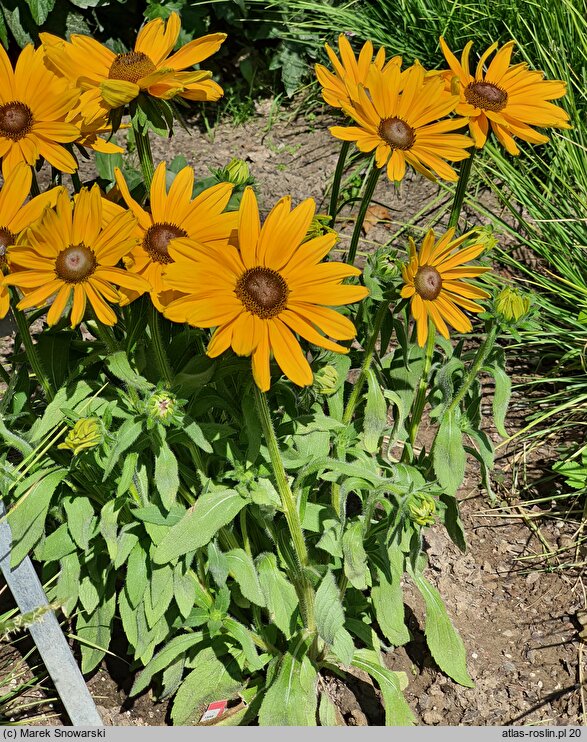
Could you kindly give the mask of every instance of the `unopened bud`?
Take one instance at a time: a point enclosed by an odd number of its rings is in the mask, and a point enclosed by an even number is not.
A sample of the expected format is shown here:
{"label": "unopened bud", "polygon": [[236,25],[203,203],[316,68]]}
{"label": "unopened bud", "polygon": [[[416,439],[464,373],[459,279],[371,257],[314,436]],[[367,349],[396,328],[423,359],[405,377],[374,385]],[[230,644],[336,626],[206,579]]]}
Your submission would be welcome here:
{"label": "unopened bud", "polygon": [[410,518],[415,524],[422,526],[427,526],[433,524],[435,520],[436,506],[435,500],[429,495],[419,493],[414,495],[408,506]]}
{"label": "unopened bud", "polygon": [[331,220],[330,215],[324,214],[316,214],[313,218],[307,233],[304,239],[304,243],[312,239],[328,234],[333,234],[337,236],[337,242],[338,240],[338,234],[335,230],[328,226]]}
{"label": "unopened bud", "polygon": [[530,300],[528,296],[511,287],[505,287],[498,295],[495,301],[495,305],[496,313],[503,319],[510,322],[514,321],[517,322],[529,312],[530,306]]}
{"label": "unopened bud", "polygon": [[249,165],[241,159],[233,158],[223,171],[227,181],[237,186],[244,186],[248,184],[250,177]]}
{"label": "unopened bud", "polygon": [[335,367],[330,365],[326,365],[314,374],[314,385],[319,392],[320,393],[326,396],[334,394],[339,386],[339,375]]}
{"label": "unopened bud", "polygon": [[80,418],[75,424],[66,437],[64,442],[58,445],[58,449],[64,449],[71,450],[74,456],[83,450],[93,448],[99,445],[103,439],[100,421],[96,418]]}
{"label": "unopened bud", "polygon": [[151,419],[166,426],[175,421],[179,410],[177,399],[174,395],[168,392],[162,391],[154,394],[150,397],[147,403],[147,411]]}

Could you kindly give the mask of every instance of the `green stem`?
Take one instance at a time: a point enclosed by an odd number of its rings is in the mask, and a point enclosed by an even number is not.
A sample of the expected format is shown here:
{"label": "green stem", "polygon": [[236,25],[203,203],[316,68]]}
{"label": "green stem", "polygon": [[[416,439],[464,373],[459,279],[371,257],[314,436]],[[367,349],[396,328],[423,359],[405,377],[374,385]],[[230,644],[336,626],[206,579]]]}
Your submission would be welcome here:
{"label": "green stem", "polygon": [[462,161],[459,170],[458,180],[452,205],[450,214],[448,228],[456,227],[459,219],[472,167],[474,156],[476,151],[474,148],[467,159]]}
{"label": "green stem", "polygon": [[462,384],[446,411],[446,415],[451,414],[458,406],[466,394],[479,372],[489,353],[492,349],[497,335],[497,324],[493,324],[489,330],[484,340],[479,347],[474,360],[464,379]]}
{"label": "green stem", "polygon": [[309,565],[309,559],[298,510],[288,482],[274,429],[266,395],[254,384],[256,407],[267,445],[280,498],[298,561],[301,568],[300,574],[292,577],[300,603],[301,612],[306,628],[312,632],[316,630],[316,625],[314,611],[314,592],[312,586],[307,577],[307,569]]}
{"label": "green stem", "polygon": [[103,325],[93,311],[92,312],[96,330],[95,335],[106,347],[108,354],[113,354],[117,352],[121,349],[115,337],[113,330],[109,326]]}
{"label": "green stem", "polygon": [[40,195],[40,190],[35,169],[31,167],[32,177],[30,192],[31,198]]}
{"label": "green stem", "polygon": [[52,387],[46,374],[36,348],[33,342],[28,322],[24,313],[16,308],[17,298],[13,291],[12,302],[12,311],[16,321],[21,341],[25,349],[26,356],[32,370],[43,390],[46,398],[50,401],[54,398],[54,393]]}
{"label": "green stem", "polygon": [[169,360],[165,351],[161,330],[159,313],[155,305],[151,303],[148,319],[151,337],[151,342],[154,350],[155,360],[160,374],[167,385],[171,386],[174,376]]}
{"label": "green stem", "polygon": [[154,173],[154,168],[148,129],[142,130],[137,126],[133,126],[133,131],[135,142],[143,176],[145,186],[148,194],[149,193]]}
{"label": "green stem", "polygon": [[363,197],[360,206],[352,237],[346,262],[350,264],[354,264],[361,231],[365,217],[381,172],[381,169],[374,164],[366,180]]}
{"label": "green stem", "polygon": [[340,151],[334,175],[332,186],[329,209],[329,214],[331,218],[329,226],[334,229],[335,222],[338,212],[338,201],[342,177],[346,160],[351,142],[343,141]]}
{"label": "green stem", "polygon": [[71,177],[73,188],[75,193],[79,193],[81,191],[82,187],[82,182],[79,176],[78,171],[74,171],[71,175]]}
{"label": "green stem", "polygon": [[379,307],[375,316],[373,330],[369,338],[359,376],[354,386],[346,406],[342,421],[345,425],[350,423],[369,371],[374,355],[377,340],[379,336],[382,324],[389,311],[389,304],[384,301]]}
{"label": "green stem", "polygon": [[[409,435],[409,439],[412,449],[415,442],[425,405],[427,389],[428,389],[428,379],[430,372],[435,344],[436,331],[433,322],[429,321],[427,342],[426,346],[423,369],[421,375],[410,421],[408,427]],[[401,460],[405,462],[408,455],[408,447],[405,445]]]}

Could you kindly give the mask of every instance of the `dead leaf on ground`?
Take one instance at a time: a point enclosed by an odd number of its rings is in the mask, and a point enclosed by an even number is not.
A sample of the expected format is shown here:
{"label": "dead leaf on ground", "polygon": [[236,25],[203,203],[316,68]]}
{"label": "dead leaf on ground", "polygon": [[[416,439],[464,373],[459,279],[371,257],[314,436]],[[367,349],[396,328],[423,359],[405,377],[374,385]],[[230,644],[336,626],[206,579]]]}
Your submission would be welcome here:
{"label": "dead leaf on ground", "polygon": [[373,204],[368,207],[362,227],[363,234],[366,235],[370,232],[373,227],[379,223],[390,220],[391,216],[390,210],[385,207],[375,204]]}

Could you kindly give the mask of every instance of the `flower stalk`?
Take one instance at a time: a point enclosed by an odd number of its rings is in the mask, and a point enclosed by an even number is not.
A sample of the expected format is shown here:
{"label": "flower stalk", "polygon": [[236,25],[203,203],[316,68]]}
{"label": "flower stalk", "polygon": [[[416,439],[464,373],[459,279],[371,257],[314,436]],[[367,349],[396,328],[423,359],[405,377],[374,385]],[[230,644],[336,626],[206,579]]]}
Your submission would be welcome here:
{"label": "flower stalk", "polygon": [[[434,323],[429,319],[428,333],[425,352],[424,363],[417,391],[412,410],[412,414],[408,426],[409,440],[412,451],[416,439],[425,405],[427,389],[435,344],[436,330]],[[409,450],[406,444],[402,456],[402,462],[405,463],[409,455]]]}
{"label": "flower stalk", "polygon": [[476,150],[472,149],[469,157],[462,161],[459,168],[458,180],[454,196],[449,219],[448,228],[456,227],[459,220],[466,191],[472,167],[474,157]]}
{"label": "flower stalk", "polygon": [[132,129],[143,176],[145,187],[148,193],[149,193],[154,174],[154,168],[148,129],[142,129],[133,122]]}
{"label": "flower stalk", "polygon": [[165,383],[170,386],[173,382],[174,374],[165,351],[159,317],[159,313],[155,306],[151,303],[149,310],[148,321],[153,349],[158,370]]}
{"label": "flower stalk", "polygon": [[449,415],[456,409],[468,391],[471,385],[477,376],[487,357],[493,348],[497,335],[498,325],[494,322],[489,329],[485,338],[477,350],[475,357],[465,377],[461,386],[448,407],[445,414]]}
{"label": "flower stalk", "polygon": [[366,178],[365,182],[364,191],[351,240],[349,251],[346,262],[350,264],[354,264],[361,231],[368,208],[373,196],[379,177],[381,173],[381,169],[376,166],[374,161],[369,173]]}
{"label": "flower stalk", "polygon": [[341,147],[334,175],[332,186],[329,209],[329,214],[331,218],[329,225],[332,228],[334,228],[335,223],[338,212],[338,200],[340,191],[340,187],[345,164],[350,146],[351,143],[347,141],[343,141]]}
{"label": "flower stalk", "polygon": [[48,401],[52,401],[54,397],[54,392],[51,384],[47,376],[42,363],[32,339],[30,328],[24,313],[16,308],[16,304],[18,299],[13,291],[12,302],[12,309],[13,315],[16,321],[20,337],[29,363],[36,377],[38,382],[41,386]]}
{"label": "flower stalk", "polygon": [[300,604],[301,611],[305,626],[311,632],[316,631],[316,624],[314,612],[314,590],[306,575],[309,564],[309,558],[297,506],[292,492],[288,482],[273,425],[266,395],[254,383],[255,398],[257,411],[267,445],[280,498],[300,568],[300,574],[292,576]]}

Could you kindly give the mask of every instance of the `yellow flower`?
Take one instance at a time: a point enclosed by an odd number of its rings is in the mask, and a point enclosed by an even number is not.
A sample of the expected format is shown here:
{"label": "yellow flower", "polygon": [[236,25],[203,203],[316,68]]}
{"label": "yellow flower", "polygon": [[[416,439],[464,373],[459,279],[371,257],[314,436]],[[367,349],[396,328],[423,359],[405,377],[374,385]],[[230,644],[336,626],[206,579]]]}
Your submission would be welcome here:
{"label": "yellow flower", "polygon": [[157,98],[170,99],[178,95],[188,100],[217,101],[223,94],[222,88],[211,79],[211,72],[203,70],[187,70],[217,52],[227,35],[222,33],[211,34],[192,41],[170,56],[179,36],[180,22],[179,15],[173,11],[165,24],[161,18],[148,22],[138,34],[133,51],[118,55],[89,36],[73,34],[70,43],[48,33],[40,33],[45,53],[53,67],[82,90],[80,102],[84,117],[88,123],[104,117],[110,110],[121,107],[134,100],[142,90]]}
{"label": "yellow flower", "polygon": [[[0,191],[0,278],[9,270],[8,257],[8,248],[15,244],[20,233],[41,217],[44,209],[55,205],[57,196],[64,189],[59,187],[37,196],[25,204],[32,182],[32,170],[24,163],[18,163],[6,179]],[[7,314],[9,307],[9,293],[7,287],[0,285],[0,320]]]}
{"label": "yellow flower", "polygon": [[322,96],[327,103],[335,108],[341,108],[343,103],[350,105],[352,100],[356,100],[358,95],[358,85],[369,86],[372,65],[380,71],[391,65],[401,67],[402,57],[394,57],[385,64],[386,51],[382,46],[373,59],[373,44],[368,40],[363,46],[357,59],[346,36],[341,34],[338,40],[340,59],[329,45],[325,43],[325,48],[335,73],[330,72],[324,65],[315,64],[316,75],[322,88]]}
{"label": "yellow flower", "polygon": [[482,148],[486,141],[490,124],[498,140],[511,155],[519,155],[519,150],[513,137],[535,144],[548,142],[548,137],[536,131],[533,126],[547,127],[570,128],[567,112],[549,101],[560,98],[566,94],[566,84],[560,80],[545,81],[543,72],[529,70],[526,62],[509,66],[514,44],[511,40],[497,51],[484,74],[483,68],[487,59],[498,47],[497,42],[489,47],[480,58],[474,76],[469,72],[469,58],[472,42],[467,43],[459,62],[441,37],[440,44],[451,71],[444,72],[448,87],[459,92],[460,102],[456,109],[457,114],[469,117],[470,132],[477,148]]}
{"label": "yellow flower", "polygon": [[407,163],[427,177],[433,179],[435,174],[446,180],[457,181],[456,172],[444,160],[460,161],[470,156],[466,148],[474,144],[470,138],[461,134],[450,133],[466,125],[468,119],[460,118],[439,120],[451,113],[458,102],[458,97],[446,93],[442,77],[438,75],[425,79],[425,71],[418,63],[402,73],[398,65],[391,65],[384,71],[372,68],[368,92],[359,84],[357,100],[348,105],[343,104],[343,110],[357,122],[358,126],[344,127],[335,126],[330,128],[331,133],[339,139],[356,142],[358,149],[364,152],[375,151],[375,159],[377,167],[387,166],[387,175],[391,181],[401,181],[405,174]]}
{"label": "yellow flower", "polygon": [[[227,244],[238,224],[238,212],[222,213],[231,197],[233,185],[222,183],[205,190],[192,200],[194,173],[191,167],[185,167],[176,175],[168,194],[166,188],[166,165],[163,161],[156,169],[150,191],[150,212],[143,209],[132,197],[120,169],[115,168],[116,182],[126,204],[138,220],[135,235],[140,241],[125,258],[127,269],[144,277],[151,286],[151,299],[159,310],[182,294],[168,286],[162,270],[173,261],[168,249],[176,238],[186,238],[205,245],[222,247]],[[126,304],[139,295],[135,292],[122,289],[125,296],[121,303]]]}
{"label": "yellow flower", "polygon": [[14,70],[4,49],[0,43],[0,157],[2,161],[2,173],[5,179],[20,161],[32,166],[42,157],[59,170],[70,173],[78,169],[74,157],[60,144],[73,142],[80,134],[79,129],[71,123],[66,123],[66,118],[79,96],[79,91],[45,67],[41,50],[34,50],[32,45],[26,46],[21,52]]}
{"label": "yellow flower", "polygon": [[17,306],[21,309],[45,306],[50,297],[54,298],[47,315],[47,324],[54,325],[65,312],[70,298],[72,302],[70,321],[73,328],[83,320],[87,300],[89,301],[99,321],[107,325],[116,324],[116,314],[106,302],[119,303],[120,295],[113,284],[141,292],[149,289],[150,285],[141,277],[115,266],[137,242],[133,235],[136,223],[132,213],[123,210],[111,219],[106,219],[99,188],[96,184],[91,190],[83,188],[73,204],[64,191],[57,196],[56,210],[47,209],[41,220],[28,229],[9,252],[9,261],[15,260],[22,269],[5,277],[4,285],[15,285],[27,293]]}
{"label": "yellow flower", "polygon": [[455,231],[452,227],[436,243],[433,230],[428,231],[418,254],[414,242],[410,237],[410,262],[402,266],[404,285],[401,291],[402,298],[411,298],[411,311],[417,325],[417,338],[420,346],[424,345],[428,336],[428,322],[430,318],[442,336],[448,339],[449,334],[445,319],[459,332],[469,332],[472,328],[471,322],[459,307],[475,313],[483,311],[482,307],[473,301],[489,297],[487,292],[462,280],[464,278],[476,277],[491,269],[486,267],[464,265],[474,259],[484,250],[484,244],[476,243],[458,251],[459,246],[471,237],[471,232],[453,240]]}
{"label": "yellow flower", "polygon": [[335,243],[335,235],[328,234],[303,243],[315,211],[314,201],[308,198],[291,211],[291,197],[284,197],[274,206],[261,228],[256,198],[252,188],[246,188],[239,211],[238,248],[228,245],[221,250],[194,244],[186,240],[176,240],[169,250],[175,262],[167,267],[165,275],[168,284],[188,295],[171,303],[163,313],[173,321],[186,321],[197,327],[217,327],[206,352],[214,358],[231,347],[237,355],[252,356],[253,377],[260,389],[266,391],[270,385],[270,353],[286,375],[299,386],[310,385],[313,379],[310,367],[294,332],[317,346],[345,354],[349,350],[324,336],[348,341],[357,334],[351,321],[330,308],[359,301],[369,293],[363,286],[343,285],[343,279],[361,273],[355,267],[336,262],[320,263]]}

